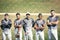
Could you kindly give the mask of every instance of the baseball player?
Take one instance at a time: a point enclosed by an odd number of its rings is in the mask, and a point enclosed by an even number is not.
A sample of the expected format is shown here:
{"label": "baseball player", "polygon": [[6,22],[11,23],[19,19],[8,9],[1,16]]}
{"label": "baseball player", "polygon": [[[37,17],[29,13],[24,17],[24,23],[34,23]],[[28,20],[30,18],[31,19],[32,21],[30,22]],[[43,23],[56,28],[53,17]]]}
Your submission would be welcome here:
{"label": "baseball player", "polygon": [[41,40],[44,40],[44,34],[45,22],[42,18],[42,14],[40,13],[39,12],[38,18],[35,22],[35,26],[34,27],[36,31],[36,40],[39,40],[39,36]]}
{"label": "baseball player", "polygon": [[22,40],[22,20],[20,18],[20,14],[18,12],[16,15],[16,18],[14,22],[15,32],[15,34],[16,40]]}
{"label": "baseball player", "polygon": [[30,19],[30,14],[28,13],[27,12],[26,17],[23,21],[23,27],[25,36],[25,40],[29,40],[27,39],[32,40],[33,40],[32,29],[34,22],[34,21],[31,17]]}
{"label": "baseball player", "polygon": [[58,20],[58,16],[55,15],[55,10],[51,10],[50,13],[51,14],[47,19],[48,33],[49,39],[50,40],[52,40],[52,36],[53,37],[56,39],[54,40],[58,40],[58,36],[57,29],[57,25],[59,21]]}
{"label": "baseball player", "polygon": [[8,40],[12,40],[11,35],[11,30],[10,30],[12,23],[10,19],[9,20],[9,16],[10,15],[6,14],[5,13],[4,18],[1,22],[1,26],[2,32],[2,40],[6,40],[6,35],[8,38]]}

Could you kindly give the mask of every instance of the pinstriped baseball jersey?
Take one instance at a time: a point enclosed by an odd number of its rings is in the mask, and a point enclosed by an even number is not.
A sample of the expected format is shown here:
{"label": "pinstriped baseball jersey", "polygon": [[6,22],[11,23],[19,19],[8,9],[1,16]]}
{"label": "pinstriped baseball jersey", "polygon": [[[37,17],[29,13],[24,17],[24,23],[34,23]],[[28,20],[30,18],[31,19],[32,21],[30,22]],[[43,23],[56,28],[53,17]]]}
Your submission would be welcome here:
{"label": "pinstriped baseball jersey", "polygon": [[9,20],[3,19],[1,22],[2,26],[1,24],[2,28],[1,26],[2,29],[7,28],[9,28],[10,30],[12,23],[10,19],[7,19]]}
{"label": "pinstriped baseball jersey", "polygon": [[54,18],[51,16],[48,17],[49,22],[53,22],[58,20],[58,16],[54,17]]}
{"label": "pinstriped baseball jersey", "polygon": [[[53,22],[58,21],[58,16],[56,16],[54,17],[50,16],[46,19],[50,21],[48,22]],[[56,27],[55,28],[58,26],[55,24],[51,24],[53,25],[50,25],[49,29]]]}
{"label": "pinstriped baseball jersey", "polygon": [[45,24],[45,21],[43,20],[38,19],[34,22],[39,26],[37,27],[43,27],[41,26]]}
{"label": "pinstriped baseball jersey", "polygon": [[20,20],[16,19],[15,19],[14,23],[17,25],[22,25],[22,20],[18,19]]}
{"label": "pinstriped baseball jersey", "polygon": [[[42,27],[45,23],[45,21],[43,20],[38,19],[35,21],[35,25],[36,23],[38,27]],[[42,30],[35,30],[38,31],[44,31]]]}
{"label": "pinstriped baseball jersey", "polygon": [[23,20],[23,25],[24,23],[23,27],[24,25],[24,30],[25,32],[32,28],[34,23],[34,21],[31,17],[30,19],[26,18]]}

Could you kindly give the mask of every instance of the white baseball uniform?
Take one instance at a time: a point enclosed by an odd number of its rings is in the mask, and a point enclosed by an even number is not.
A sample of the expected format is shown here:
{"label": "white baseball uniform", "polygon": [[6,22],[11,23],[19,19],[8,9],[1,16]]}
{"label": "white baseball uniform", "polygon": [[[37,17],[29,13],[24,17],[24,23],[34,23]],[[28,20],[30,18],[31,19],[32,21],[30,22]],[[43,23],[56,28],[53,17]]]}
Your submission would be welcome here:
{"label": "white baseball uniform", "polygon": [[25,40],[29,40],[27,39],[32,40],[33,40],[32,29],[34,22],[34,21],[31,17],[30,19],[26,18],[23,20],[23,25],[25,33],[26,33],[24,37],[25,37]]}
{"label": "white baseball uniform", "polygon": [[[39,40],[39,36],[41,40],[44,40],[44,30],[36,30],[36,40]],[[38,19],[35,21],[35,25],[36,23],[38,27],[42,27],[43,24],[44,26],[45,22],[46,21]]]}
{"label": "white baseball uniform", "polygon": [[[17,19],[13,22],[17,25],[22,25],[22,20],[18,19],[20,20]],[[16,38],[16,40],[22,40],[22,27],[21,27],[19,32],[20,38]],[[15,35],[18,34],[18,28],[15,27]]]}
{"label": "white baseball uniform", "polygon": [[6,35],[8,38],[8,40],[12,40],[11,34],[11,30],[10,29],[12,24],[10,19],[6,20],[7,19],[3,19],[1,22],[1,26],[2,32],[2,40],[6,40]]}
{"label": "white baseball uniform", "polygon": [[[48,32],[49,40],[53,40],[52,39],[53,36],[55,40],[58,40],[58,36],[57,29],[57,25],[55,24],[51,24],[53,25],[48,25]],[[49,22],[53,22],[58,21],[58,16],[54,17],[50,16],[48,18]]]}

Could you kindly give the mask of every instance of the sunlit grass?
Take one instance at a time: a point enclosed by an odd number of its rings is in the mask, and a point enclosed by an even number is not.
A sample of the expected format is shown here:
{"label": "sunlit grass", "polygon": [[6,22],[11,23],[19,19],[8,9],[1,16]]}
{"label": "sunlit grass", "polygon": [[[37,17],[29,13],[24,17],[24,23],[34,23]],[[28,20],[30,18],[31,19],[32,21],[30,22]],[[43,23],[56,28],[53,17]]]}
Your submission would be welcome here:
{"label": "sunlit grass", "polygon": [[52,9],[56,10],[56,12],[60,12],[60,0],[0,0],[0,12],[28,12],[26,11],[32,12],[36,12],[34,13],[41,12],[46,12],[44,13],[48,12],[47,13]]}

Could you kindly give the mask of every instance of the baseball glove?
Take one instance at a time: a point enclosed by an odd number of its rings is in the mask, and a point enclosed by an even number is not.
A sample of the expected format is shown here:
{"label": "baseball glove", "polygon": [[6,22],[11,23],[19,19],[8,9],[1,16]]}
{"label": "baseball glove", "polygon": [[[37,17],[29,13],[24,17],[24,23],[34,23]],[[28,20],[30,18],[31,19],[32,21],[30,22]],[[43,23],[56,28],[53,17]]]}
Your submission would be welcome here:
{"label": "baseball glove", "polygon": [[39,29],[42,31],[45,29],[43,28]]}
{"label": "baseball glove", "polygon": [[15,35],[17,39],[18,38],[21,36],[18,34]]}

